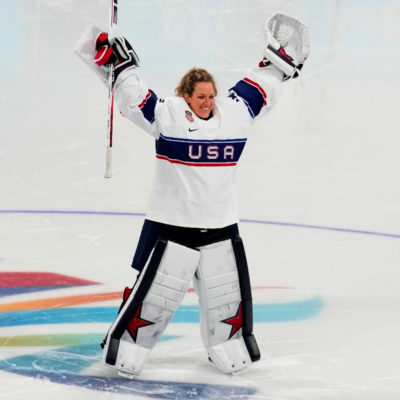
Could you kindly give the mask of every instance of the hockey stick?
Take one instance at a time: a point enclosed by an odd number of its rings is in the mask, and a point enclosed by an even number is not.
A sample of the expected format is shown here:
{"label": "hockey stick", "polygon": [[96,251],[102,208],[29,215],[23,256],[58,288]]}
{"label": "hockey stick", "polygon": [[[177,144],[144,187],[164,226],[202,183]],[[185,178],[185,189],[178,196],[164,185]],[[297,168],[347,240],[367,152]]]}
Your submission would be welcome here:
{"label": "hockey stick", "polygon": [[[114,103],[114,66],[115,65],[111,64],[108,79],[108,113],[107,136],[106,161],[106,165],[105,178],[112,178],[112,156],[113,134],[113,125]],[[111,46],[112,46],[117,33],[118,7],[118,0],[110,0],[109,15],[109,22],[108,39]]]}

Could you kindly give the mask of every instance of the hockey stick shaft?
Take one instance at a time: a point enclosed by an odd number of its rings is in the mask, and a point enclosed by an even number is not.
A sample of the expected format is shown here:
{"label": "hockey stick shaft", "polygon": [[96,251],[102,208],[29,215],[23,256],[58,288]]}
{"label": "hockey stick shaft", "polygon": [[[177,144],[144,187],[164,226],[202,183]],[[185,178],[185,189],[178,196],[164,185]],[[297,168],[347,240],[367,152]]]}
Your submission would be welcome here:
{"label": "hockey stick shaft", "polygon": [[112,178],[112,156],[113,134],[113,130],[114,96],[114,90],[113,86],[114,74],[114,69],[111,65],[109,76],[108,85],[108,112],[107,133],[107,137],[106,160],[106,165],[105,178]]}
{"label": "hockey stick shaft", "polygon": [[[114,103],[114,67],[112,64],[110,67],[108,82],[108,112],[107,135],[106,162],[105,178],[112,178],[112,156],[113,134],[113,125]],[[113,44],[117,31],[118,7],[118,0],[110,0],[109,17],[109,26],[108,39],[111,45]]]}

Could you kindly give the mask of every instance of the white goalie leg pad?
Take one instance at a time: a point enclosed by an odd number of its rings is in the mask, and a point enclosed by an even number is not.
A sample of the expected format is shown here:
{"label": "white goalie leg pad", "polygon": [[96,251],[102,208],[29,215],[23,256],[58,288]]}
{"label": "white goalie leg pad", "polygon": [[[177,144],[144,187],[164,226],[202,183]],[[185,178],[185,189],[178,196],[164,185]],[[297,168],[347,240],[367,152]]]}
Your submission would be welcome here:
{"label": "white goalie leg pad", "polygon": [[85,31],[78,41],[74,48],[74,53],[90,68],[97,74],[105,85],[108,86],[108,81],[109,69],[106,67],[100,67],[96,64],[94,60],[97,52],[95,48],[96,39],[101,32],[101,30],[94,25],[90,25]]}
{"label": "white goalie leg pad", "polygon": [[116,369],[122,373],[135,376],[139,375],[147,360],[152,349],[156,344],[184,298],[199,262],[201,252],[161,239],[157,243],[138,281],[126,301],[117,318],[109,330],[103,354],[103,362],[108,366]]}
{"label": "white goalie leg pad", "polygon": [[[236,258],[231,239],[200,248],[201,254],[200,264],[195,274],[194,283],[195,289],[199,297],[200,311],[200,321],[202,340],[211,359],[218,368],[227,373],[235,372],[247,367],[254,361],[258,360],[249,353],[248,347],[243,338],[243,306],[241,288]],[[254,337],[250,335],[255,342]]]}

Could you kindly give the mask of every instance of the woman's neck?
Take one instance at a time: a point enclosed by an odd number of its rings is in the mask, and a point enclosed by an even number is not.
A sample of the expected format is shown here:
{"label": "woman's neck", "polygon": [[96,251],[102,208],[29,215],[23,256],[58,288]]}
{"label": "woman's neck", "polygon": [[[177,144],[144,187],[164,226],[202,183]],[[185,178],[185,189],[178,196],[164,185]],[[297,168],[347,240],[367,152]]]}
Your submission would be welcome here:
{"label": "woman's neck", "polygon": [[207,118],[205,118],[201,117],[196,114],[197,117],[203,120],[207,121],[213,117],[213,115],[212,110]]}

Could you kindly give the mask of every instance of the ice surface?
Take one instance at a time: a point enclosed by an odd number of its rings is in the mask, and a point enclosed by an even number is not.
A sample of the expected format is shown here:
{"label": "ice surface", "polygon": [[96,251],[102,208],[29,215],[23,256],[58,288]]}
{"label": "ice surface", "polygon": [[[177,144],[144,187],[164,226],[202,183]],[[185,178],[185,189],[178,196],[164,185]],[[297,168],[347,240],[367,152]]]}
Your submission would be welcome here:
{"label": "ice surface", "polygon": [[[396,95],[400,90],[400,5],[392,0],[375,1],[247,0],[172,0],[120,1],[119,33],[128,38],[141,58],[140,76],[161,97],[171,95],[181,76],[192,66],[206,67],[215,75],[221,95],[261,60],[263,43],[262,24],[274,11],[297,17],[310,28],[311,52],[300,81],[285,82],[280,102],[266,118],[256,123],[238,167],[238,181],[241,228],[251,271],[255,309],[255,332],[263,358],[245,373],[232,377],[219,372],[208,360],[200,339],[196,294],[190,292],[155,350],[139,380],[123,379],[100,363],[100,345],[117,309],[122,288],[133,283],[136,273],[129,267],[144,217],[154,170],[154,144],[152,138],[118,115],[115,122],[114,173],[112,180],[104,180],[106,136],[107,94],[99,79],[71,51],[89,23],[107,29],[108,0],[18,0],[1,2],[0,83],[1,148],[0,155],[0,398],[41,400],[88,399],[145,399],[390,400],[400,399],[400,269],[400,145],[399,102]],[[44,278],[38,282],[20,274],[4,275],[18,272]],[[82,285],[76,279],[91,282]]]}

